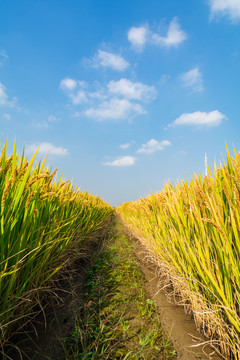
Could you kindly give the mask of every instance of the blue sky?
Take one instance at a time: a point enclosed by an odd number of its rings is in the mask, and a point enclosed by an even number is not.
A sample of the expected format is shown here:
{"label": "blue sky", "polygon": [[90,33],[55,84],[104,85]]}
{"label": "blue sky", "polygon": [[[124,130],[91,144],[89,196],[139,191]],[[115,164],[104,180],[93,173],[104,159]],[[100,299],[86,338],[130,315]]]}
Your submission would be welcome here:
{"label": "blue sky", "polygon": [[193,172],[204,171],[204,156],[206,151],[210,168],[225,155],[225,141],[231,149],[233,144],[240,151],[239,98],[240,70],[240,0],[202,0],[196,1],[160,0],[100,0],[33,0],[1,0],[0,7],[0,117],[2,140],[8,139],[10,153],[15,136],[19,152],[25,146],[29,157],[39,145],[38,159],[43,157],[48,151],[48,163],[67,179],[71,179],[82,190],[98,195],[114,206],[161,190],[165,182],[191,177]]}

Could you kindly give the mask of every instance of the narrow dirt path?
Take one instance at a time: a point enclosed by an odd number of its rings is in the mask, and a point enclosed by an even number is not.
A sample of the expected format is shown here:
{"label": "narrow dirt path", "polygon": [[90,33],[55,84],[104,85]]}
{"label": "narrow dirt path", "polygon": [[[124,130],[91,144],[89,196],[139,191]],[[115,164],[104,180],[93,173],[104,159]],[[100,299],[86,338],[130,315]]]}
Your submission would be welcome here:
{"label": "narrow dirt path", "polygon": [[176,360],[177,354],[169,340],[164,333],[155,302],[151,298],[146,288],[146,279],[139,267],[138,261],[133,253],[133,245],[130,239],[123,232],[122,227],[119,221],[114,221],[110,236],[102,250],[95,260],[95,264],[91,270],[85,287],[86,301],[76,324],[71,341],[67,344],[68,358],[75,359],[78,353],[78,359],[120,360],[131,359],[139,360],[141,359]]}

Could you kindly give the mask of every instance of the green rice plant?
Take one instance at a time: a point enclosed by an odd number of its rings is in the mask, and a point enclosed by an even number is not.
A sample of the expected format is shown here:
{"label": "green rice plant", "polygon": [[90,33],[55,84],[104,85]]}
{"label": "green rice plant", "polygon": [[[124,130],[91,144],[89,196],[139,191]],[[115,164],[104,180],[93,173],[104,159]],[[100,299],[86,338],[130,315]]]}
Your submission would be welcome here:
{"label": "green rice plant", "polygon": [[16,140],[11,157],[7,157],[7,143],[5,144],[0,157],[0,295],[0,344],[2,348],[12,334],[20,328],[34,311],[35,306],[39,301],[40,294],[49,287],[49,282],[59,270],[76,256],[80,256],[88,245],[90,240],[97,236],[98,232],[102,229],[111,216],[113,209],[99,198],[73,188],[72,183],[55,177],[56,170],[52,172],[45,164],[46,158],[41,162],[35,164],[36,152],[28,163],[23,151],[22,157],[16,151]]}
{"label": "green rice plant", "polygon": [[147,197],[134,202],[126,203],[118,207],[117,211],[130,230],[135,233],[149,250],[181,298],[187,309],[191,309],[198,329],[208,337],[213,345],[228,359],[240,359],[240,201],[240,154],[235,153],[235,158],[231,157],[227,148],[227,160],[218,169],[215,165],[214,173],[204,177],[194,174],[189,184],[186,179],[173,185],[167,183],[162,192]]}

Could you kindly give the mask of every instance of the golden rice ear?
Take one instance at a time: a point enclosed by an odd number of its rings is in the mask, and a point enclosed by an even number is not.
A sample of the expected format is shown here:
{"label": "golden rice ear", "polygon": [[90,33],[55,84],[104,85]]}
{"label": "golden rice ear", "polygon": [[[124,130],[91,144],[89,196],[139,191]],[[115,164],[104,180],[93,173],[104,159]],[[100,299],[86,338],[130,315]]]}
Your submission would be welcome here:
{"label": "golden rice ear", "polygon": [[1,168],[3,168],[5,164],[6,155],[7,147],[7,140],[6,143],[4,145],[3,149],[1,153],[0,160],[0,164]]}

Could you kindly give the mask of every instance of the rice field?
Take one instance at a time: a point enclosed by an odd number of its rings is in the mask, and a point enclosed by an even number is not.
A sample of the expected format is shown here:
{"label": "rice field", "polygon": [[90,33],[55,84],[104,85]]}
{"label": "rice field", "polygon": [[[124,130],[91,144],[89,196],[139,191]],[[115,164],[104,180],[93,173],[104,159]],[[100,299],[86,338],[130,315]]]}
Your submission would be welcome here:
{"label": "rice field", "polygon": [[99,198],[81,191],[73,187],[71,182],[56,177],[56,170],[53,171],[45,165],[45,161],[37,163],[35,160],[37,151],[29,161],[25,157],[24,150],[22,154],[17,153],[15,141],[12,155],[7,157],[7,142],[4,146],[0,158],[0,288],[0,347],[3,348],[11,336],[21,328],[35,311],[36,304],[41,304],[41,295],[51,288],[50,283],[57,275],[60,270],[78,256],[85,253],[89,245],[104,227],[109,220],[113,211],[112,207]]}
{"label": "rice field", "polygon": [[215,167],[212,175],[209,169],[209,175],[204,177],[200,174],[194,174],[189,184],[186,179],[173,185],[168,182],[160,193],[150,195],[134,202],[124,203],[116,209],[129,230],[136,235],[148,250],[152,257],[158,264],[162,272],[166,274],[169,283],[180,298],[180,303],[185,305],[186,310],[193,315],[197,327],[223,355],[227,359],[240,359],[240,153],[235,153],[234,159],[229,153],[227,148],[227,158],[219,168]]}
{"label": "rice field", "polygon": [[[172,184],[168,182],[160,193],[150,195],[133,202],[125,203],[115,209],[131,233],[137,236],[166,277],[165,286],[171,286],[178,300],[194,318],[197,327],[226,359],[240,359],[240,164],[240,152],[231,157],[227,148],[227,158],[219,168],[215,166],[213,174],[206,176],[194,174],[189,183],[185,180]],[[46,158],[41,162],[36,161],[37,151],[29,161],[24,154],[17,153],[15,141],[12,155],[8,156],[6,142],[0,156],[0,278],[0,346],[2,350],[13,334],[18,332],[21,328],[35,313],[36,305],[41,305],[41,300],[45,293],[51,291],[53,283],[59,272],[73,262],[76,258],[85,254],[109,222],[114,209],[100,198],[74,188],[71,182],[56,177],[56,170],[52,171],[46,164]]]}

